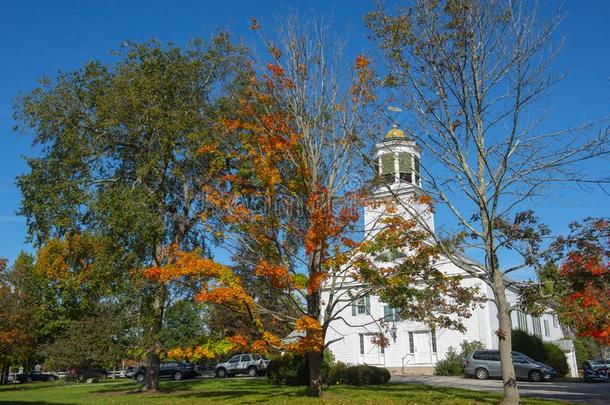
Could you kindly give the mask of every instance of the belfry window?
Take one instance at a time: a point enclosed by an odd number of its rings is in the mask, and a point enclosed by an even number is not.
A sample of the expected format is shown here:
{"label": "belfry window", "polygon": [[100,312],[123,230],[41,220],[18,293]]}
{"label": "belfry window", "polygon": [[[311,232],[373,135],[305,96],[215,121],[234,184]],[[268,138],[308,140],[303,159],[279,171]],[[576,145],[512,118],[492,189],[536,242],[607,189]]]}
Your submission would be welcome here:
{"label": "belfry window", "polygon": [[381,166],[380,174],[383,179],[384,183],[389,184],[394,183],[394,158],[393,154],[389,153],[387,154],[381,155],[380,160],[380,168]]}
{"label": "belfry window", "polygon": [[409,183],[413,183],[413,174],[412,157],[410,154],[403,152],[398,153],[398,158],[399,178],[401,181],[405,181]]}

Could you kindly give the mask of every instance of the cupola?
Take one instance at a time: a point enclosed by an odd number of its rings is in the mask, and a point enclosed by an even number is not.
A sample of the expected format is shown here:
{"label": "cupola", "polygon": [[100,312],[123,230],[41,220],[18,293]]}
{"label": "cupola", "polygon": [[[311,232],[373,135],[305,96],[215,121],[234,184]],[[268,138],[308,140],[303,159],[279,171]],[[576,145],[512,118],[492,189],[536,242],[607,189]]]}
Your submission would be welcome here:
{"label": "cupola", "polygon": [[387,133],[382,141],[376,145],[375,152],[375,158],[377,173],[383,180],[386,185],[391,184],[400,185],[398,184],[421,186],[420,169],[420,150],[414,141],[409,139],[401,129],[394,125]]}

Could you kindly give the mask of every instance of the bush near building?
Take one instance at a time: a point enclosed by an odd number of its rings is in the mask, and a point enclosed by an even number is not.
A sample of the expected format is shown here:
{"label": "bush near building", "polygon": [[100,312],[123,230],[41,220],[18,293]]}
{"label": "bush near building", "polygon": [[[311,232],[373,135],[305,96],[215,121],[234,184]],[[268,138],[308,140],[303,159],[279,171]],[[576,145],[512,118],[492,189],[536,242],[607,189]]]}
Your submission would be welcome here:
{"label": "bush near building", "polygon": [[391,376],[387,369],[368,365],[360,365],[347,367],[341,366],[338,364],[334,366],[339,368],[339,370],[333,374],[337,380],[329,383],[340,384],[355,385],[355,386],[384,384],[390,380]]}
{"label": "bush near building", "polygon": [[518,351],[532,358],[537,361],[544,363],[554,368],[557,372],[559,377],[565,377],[569,371],[569,367],[563,350],[558,346],[550,342],[543,342],[539,337],[520,330],[512,330],[512,337],[513,351]]}
{"label": "bush near building", "polygon": [[[266,370],[266,374],[269,380],[274,383],[279,385],[296,386],[305,386],[309,385],[309,371],[307,366],[307,362],[304,356],[297,354],[286,353],[285,355],[274,357]],[[322,370],[324,381],[326,381],[334,362],[332,355],[327,349],[323,355]]]}
{"label": "bush near building", "polygon": [[459,354],[454,347],[449,347],[446,357],[438,362],[435,367],[435,375],[450,376],[460,376],[464,374],[464,361],[469,354],[478,349],[484,349],[484,344],[479,341],[463,341],[460,345],[461,352]]}
{"label": "bush near building", "polygon": [[[322,372],[324,384],[331,385],[343,384],[360,386],[365,385],[385,384],[390,380],[391,376],[387,369],[366,365],[349,366],[340,362],[334,363],[332,355],[329,351],[325,351],[322,366]],[[305,386],[309,384],[309,372],[306,360],[303,356],[295,354],[286,354],[273,359],[266,370],[267,377],[272,382],[279,385],[294,386]]]}

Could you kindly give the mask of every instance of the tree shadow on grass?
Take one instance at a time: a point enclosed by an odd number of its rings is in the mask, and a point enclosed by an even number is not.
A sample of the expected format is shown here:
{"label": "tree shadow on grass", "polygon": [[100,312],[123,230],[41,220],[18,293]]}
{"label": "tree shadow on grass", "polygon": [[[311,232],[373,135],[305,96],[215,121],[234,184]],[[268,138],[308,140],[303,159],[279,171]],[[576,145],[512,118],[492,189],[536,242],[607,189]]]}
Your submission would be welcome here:
{"label": "tree shadow on grass", "polygon": [[331,389],[330,391],[339,394],[343,391],[350,390],[348,391],[367,393],[393,400],[399,400],[407,402],[430,403],[434,402],[441,403],[451,400],[463,400],[469,403],[496,404],[499,402],[500,398],[491,394],[452,388],[436,387],[420,384],[415,385],[409,384],[391,383],[393,384],[375,385],[359,386],[339,385],[335,390]]}
{"label": "tree shadow on grass", "polygon": [[175,397],[186,399],[210,399],[215,398],[244,404],[248,404],[269,402],[276,398],[280,398],[287,403],[293,400],[298,404],[300,399],[308,397],[306,390],[290,391],[281,390],[277,391],[268,390],[262,391],[254,389],[232,390],[208,390],[194,391],[176,395]]}
{"label": "tree shadow on grass", "polygon": [[62,403],[55,402],[51,403],[52,402],[38,401],[32,401],[10,400],[5,400],[0,398],[0,404],[7,405],[62,405]]}
{"label": "tree shadow on grass", "polygon": [[41,389],[45,389],[57,387],[64,387],[68,385],[64,383],[60,382],[58,383],[23,383],[15,384],[0,386],[0,396],[4,392],[31,391]]}

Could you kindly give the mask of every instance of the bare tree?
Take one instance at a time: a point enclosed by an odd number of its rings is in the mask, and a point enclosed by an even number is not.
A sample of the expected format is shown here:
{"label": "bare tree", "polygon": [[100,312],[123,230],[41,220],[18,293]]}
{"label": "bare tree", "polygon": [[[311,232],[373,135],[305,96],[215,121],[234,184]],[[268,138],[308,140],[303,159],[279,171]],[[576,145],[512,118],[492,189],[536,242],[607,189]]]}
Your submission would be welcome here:
{"label": "bare tree", "polygon": [[519,400],[511,354],[511,307],[506,297],[507,274],[529,266],[530,259],[504,270],[498,260],[502,252],[515,247],[504,231],[508,218],[515,214],[514,225],[521,223],[515,212],[521,204],[546,193],[555,182],[594,183],[602,185],[608,183],[608,172],[597,178],[589,178],[581,171],[585,162],[594,158],[608,158],[609,152],[609,129],[600,130],[591,124],[549,132],[539,130],[544,115],[535,107],[548,95],[548,90],[564,76],[552,74],[551,69],[559,48],[552,45],[553,34],[561,20],[559,11],[547,20],[540,20],[536,4],[518,0],[456,0],[443,2],[417,1],[412,5],[389,12],[381,5],[366,17],[366,22],[386,62],[383,82],[391,91],[390,102],[413,113],[416,123],[410,135],[417,140],[431,160],[431,165],[421,168],[425,188],[456,217],[462,229],[464,247],[481,249],[486,259],[481,267],[465,261],[433,233],[437,243],[451,260],[465,271],[485,281],[493,292],[493,300],[498,310],[498,331],[504,390],[504,403],[517,404]]}

